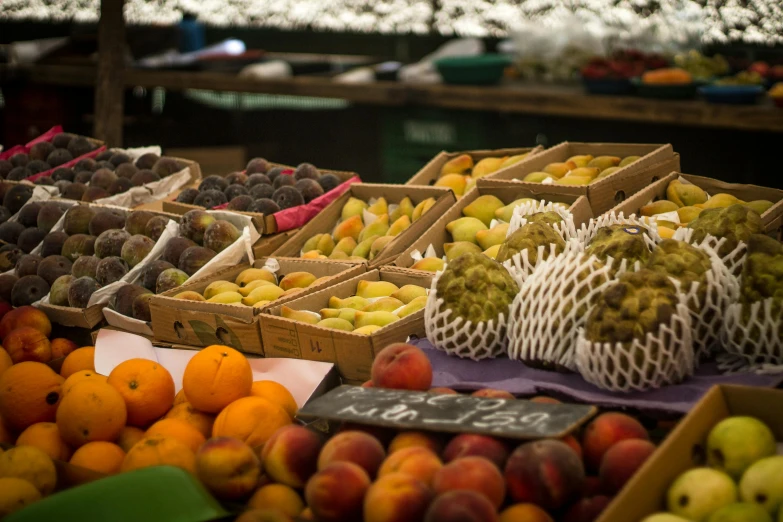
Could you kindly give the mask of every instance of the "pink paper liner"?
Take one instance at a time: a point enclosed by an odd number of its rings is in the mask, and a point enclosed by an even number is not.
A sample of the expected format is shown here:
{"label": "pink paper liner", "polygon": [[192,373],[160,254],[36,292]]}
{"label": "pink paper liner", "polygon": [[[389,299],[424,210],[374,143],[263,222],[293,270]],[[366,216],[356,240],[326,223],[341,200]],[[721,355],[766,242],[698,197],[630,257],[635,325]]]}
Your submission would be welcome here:
{"label": "pink paper liner", "polygon": [[34,145],[41,142],[51,142],[54,136],[63,132],[63,127],[60,125],[58,125],[53,127],[49,130],[44,133],[26,144],[26,147],[28,150]]}

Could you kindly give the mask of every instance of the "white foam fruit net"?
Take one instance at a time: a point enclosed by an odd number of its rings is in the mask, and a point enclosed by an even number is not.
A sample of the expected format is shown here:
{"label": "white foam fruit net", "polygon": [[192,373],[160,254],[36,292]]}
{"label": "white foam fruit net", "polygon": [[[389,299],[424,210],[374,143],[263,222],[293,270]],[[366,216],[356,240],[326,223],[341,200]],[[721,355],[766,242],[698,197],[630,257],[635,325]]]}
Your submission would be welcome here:
{"label": "white foam fruit net", "polygon": [[580,328],[576,348],[576,365],[584,379],[600,388],[619,392],[640,391],[677,383],[693,374],[695,367],[691,319],[684,294],[679,293],[680,302],[669,323],[660,325],[656,334],[648,333],[644,339],[635,339],[629,343],[606,343],[592,342],[586,338],[584,328]]}
{"label": "white foam fruit net", "polygon": [[492,358],[505,353],[507,344],[506,330],[507,326],[507,318],[505,314],[500,314],[496,320],[476,323],[461,317],[452,317],[453,313],[445,304],[444,300],[437,295],[437,283],[443,272],[438,272],[433,278],[425,308],[424,318],[426,335],[429,341],[437,348],[445,352],[449,355],[476,360],[487,358]]}
{"label": "white foam fruit net", "polygon": [[[590,242],[596,235],[599,229],[615,225],[626,225],[630,227],[643,227],[647,232],[642,235],[650,251],[663,239],[659,236],[657,224],[654,220],[648,221],[634,216],[624,217],[623,213],[616,214],[610,211],[596,218],[592,219],[581,227],[577,232],[575,244],[581,251],[585,250]],[[641,263],[637,261],[630,267],[627,259],[619,259],[614,265],[617,276],[629,270],[636,271],[642,268]]]}
{"label": "white foam fruit net", "polygon": [[607,283],[612,280],[612,260],[605,264],[593,256],[588,257],[578,252],[569,252],[542,262],[520,287],[520,292],[514,300],[509,313],[508,338],[508,355],[510,359],[522,360],[531,367],[563,368],[576,371],[575,350],[579,327],[583,326],[590,309]]}
{"label": "white foam fruit net", "polygon": [[695,241],[693,238],[694,230],[687,227],[680,227],[673,236],[673,239],[682,241],[704,249],[708,248],[714,251],[728,269],[730,273],[739,278],[742,271],[747,251],[747,246],[745,242],[739,241],[736,247],[732,250],[722,255],[717,254],[726,240],[725,238],[720,238],[707,234],[702,241]]}
{"label": "white foam fruit net", "polygon": [[721,339],[727,352],[744,360],[747,367],[760,367],[766,364],[783,365],[783,307],[772,298],[748,304],[735,303],[729,306],[724,315],[721,333]]}

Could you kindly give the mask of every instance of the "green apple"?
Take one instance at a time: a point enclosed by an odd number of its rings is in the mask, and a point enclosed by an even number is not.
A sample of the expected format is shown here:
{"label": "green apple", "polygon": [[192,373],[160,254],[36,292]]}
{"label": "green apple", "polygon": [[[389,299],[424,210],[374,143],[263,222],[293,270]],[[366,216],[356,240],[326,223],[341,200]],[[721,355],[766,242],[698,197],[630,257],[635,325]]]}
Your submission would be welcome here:
{"label": "green apple", "polygon": [[774,515],[783,505],[783,456],[773,456],[759,460],[748,468],[742,477],[739,489],[743,501],[756,503],[765,508],[767,512]]}
{"label": "green apple", "polygon": [[707,521],[710,515],[722,507],[737,501],[737,488],[730,476],[721,471],[709,468],[694,468],[680,475],[670,487],[667,494],[667,509],[674,514],[696,522],[702,522]]}
{"label": "green apple", "polygon": [[773,433],[764,423],[753,417],[743,416],[728,417],[716,425],[709,434],[707,440],[708,466],[724,471],[738,481],[745,470],[756,461],[762,458],[775,455],[776,451],[776,442]]}
{"label": "green apple", "polygon": [[768,514],[764,508],[757,504],[745,502],[741,502],[728,505],[721,508],[709,517],[708,522],[773,522],[772,517]]}

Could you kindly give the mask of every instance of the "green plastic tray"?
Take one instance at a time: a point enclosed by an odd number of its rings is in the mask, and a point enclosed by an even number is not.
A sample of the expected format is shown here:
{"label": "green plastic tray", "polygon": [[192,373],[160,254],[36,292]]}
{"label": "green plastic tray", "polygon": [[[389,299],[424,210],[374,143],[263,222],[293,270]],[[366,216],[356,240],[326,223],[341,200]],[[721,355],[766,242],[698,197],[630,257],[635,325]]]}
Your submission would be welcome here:
{"label": "green plastic tray", "polygon": [[435,66],[446,84],[469,85],[490,85],[498,83],[503,76],[504,70],[513,62],[510,57],[499,54],[484,54],[484,55],[443,58],[435,61]]}
{"label": "green plastic tray", "polygon": [[52,495],[4,518],[2,522],[41,522],[45,521],[72,522],[204,522],[228,517],[228,513],[203,487],[195,478],[182,469],[170,466],[158,466],[139,470],[108,477]]}

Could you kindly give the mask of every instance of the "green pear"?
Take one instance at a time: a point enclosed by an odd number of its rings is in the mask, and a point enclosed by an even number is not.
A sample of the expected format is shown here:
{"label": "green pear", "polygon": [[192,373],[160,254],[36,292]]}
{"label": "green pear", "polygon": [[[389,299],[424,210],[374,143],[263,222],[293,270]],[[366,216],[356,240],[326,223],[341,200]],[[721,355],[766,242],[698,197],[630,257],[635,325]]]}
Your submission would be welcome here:
{"label": "green pear", "polygon": [[315,324],[317,326],[332,329],[340,330],[350,332],[354,329],[352,324],[346,320],[338,318],[327,318],[329,319],[324,319]]}
{"label": "green pear", "polygon": [[381,236],[376,235],[367,238],[359,243],[354,249],[351,254],[353,256],[357,256],[366,259],[370,258],[369,257],[371,246],[374,241]]}
{"label": "green pear", "polygon": [[384,236],[389,229],[389,218],[387,214],[383,214],[370,224],[364,227],[360,233],[357,242],[361,243],[365,240],[373,236]]}
{"label": "green pear", "polygon": [[667,509],[674,514],[696,522],[706,522],[711,514],[724,506],[737,502],[737,488],[730,476],[721,471],[703,467],[689,470],[679,476],[670,487],[667,493]]}
{"label": "green pear", "polygon": [[446,228],[455,242],[465,241],[468,242],[477,243],[476,237],[476,233],[481,230],[487,230],[488,228],[481,220],[471,217],[463,217],[451,222],[447,224]]}
{"label": "green pear", "polygon": [[491,221],[495,218],[495,211],[504,206],[504,203],[498,198],[492,195],[481,195],[463,209],[463,215],[467,217],[473,217],[482,221],[486,226],[490,226]]}
{"label": "green pear", "polygon": [[397,313],[398,317],[403,318],[416,312],[422,309],[426,306],[427,299],[426,295],[415,298],[407,304],[401,309]]}
{"label": "green pear", "polygon": [[739,487],[742,500],[746,502],[754,502],[765,508],[769,514],[774,514],[783,508],[783,456],[770,456],[757,461],[746,470],[740,481]]}
{"label": "green pear", "polygon": [[359,199],[354,197],[350,197],[343,207],[341,213],[341,221],[347,220],[349,218],[353,216],[362,216],[363,212],[369,205],[365,202]]}
{"label": "green pear", "polygon": [[707,465],[725,472],[736,480],[740,479],[745,470],[758,460],[776,454],[776,441],[773,433],[764,423],[753,417],[741,416],[736,416],[725,419],[717,424],[710,432],[707,439]]}
{"label": "green pear", "polygon": [[362,309],[363,312],[375,312],[377,311],[392,312],[404,306],[404,303],[398,299],[391,297],[383,297],[372,302]]}
{"label": "green pear", "polygon": [[535,200],[531,198],[521,198],[495,211],[495,217],[500,220],[505,222],[510,223],[514,208],[515,208],[529,202],[534,202]]}
{"label": "green pear", "polygon": [[408,218],[412,218],[414,209],[411,199],[409,197],[405,197],[401,201],[397,207],[390,215],[390,220],[392,223],[396,221],[403,216],[407,216]]}
{"label": "green pear", "polygon": [[460,242],[448,243],[444,244],[444,251],[448,261],[452,261],[463,254],[468,252],[481,253],[482,249],[474,243],[462,241]]}
{"label": "green pear", "polygon": [[357,311],[355,318],[355,326],[358,328],[370,325],[376,325],[382,327],[399,320],[398,316],[390,312],[379,311],[373,312],[367,312]]}
{"label": "green pear", "polygon": [[745,502],[743,503],[736,503],[725,506],[715,512],[709,517],[708,522],[774,522],[771,516],[764,508],[757,504]]}

